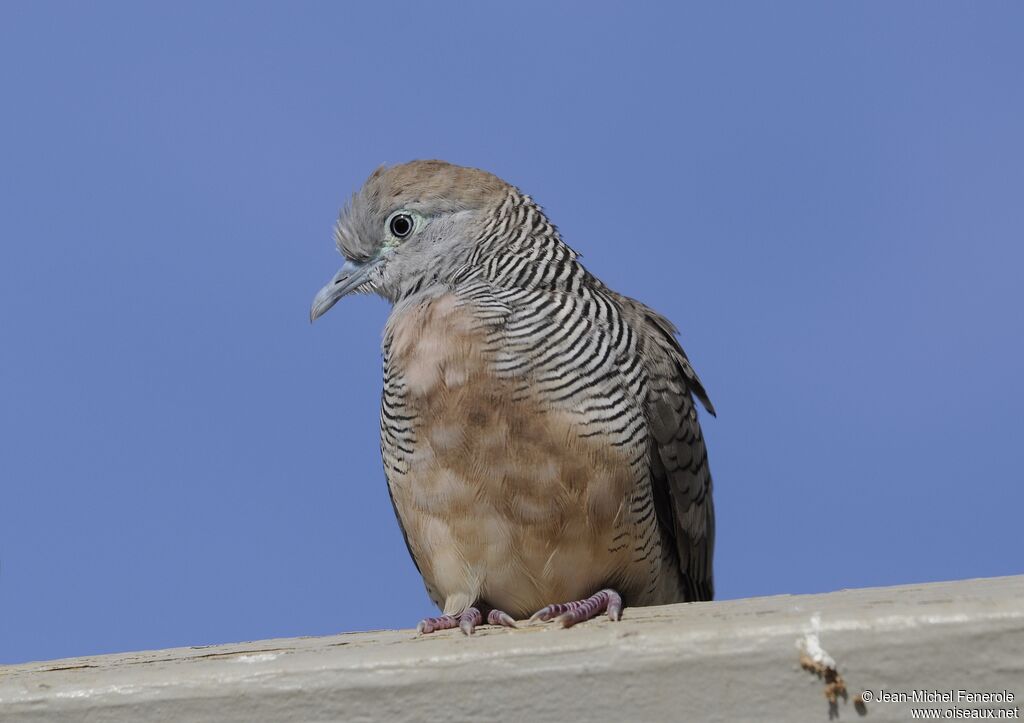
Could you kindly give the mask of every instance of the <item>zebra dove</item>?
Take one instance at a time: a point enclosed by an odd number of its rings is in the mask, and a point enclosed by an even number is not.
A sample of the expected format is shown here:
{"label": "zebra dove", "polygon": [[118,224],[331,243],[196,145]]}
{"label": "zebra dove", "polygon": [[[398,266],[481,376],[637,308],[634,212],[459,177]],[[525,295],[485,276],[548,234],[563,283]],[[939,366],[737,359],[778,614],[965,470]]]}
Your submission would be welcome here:
{"label": "zebra dove", "polygon": [[614,292],[587,271],[539,206],[527,195],[490,173],[437,161],[416,161],[376,170],[339,216],[334,236],[346,263],[313,300],[311,322],[349,293],[375,292],[393,304],[383,336],[384,378],[381,415],[381,447],[388,488],[407,545],[432,601],[444,612],[419,623],[420,633],[458,627],[468,634],[484,622],[512,627],[523,618],[572,625],[604,613],[617,621],[625,604],[638,606],[712,599],[714,524],[711,477],[694,397],[713,415],[713,406],[666,318],[637,301]]}

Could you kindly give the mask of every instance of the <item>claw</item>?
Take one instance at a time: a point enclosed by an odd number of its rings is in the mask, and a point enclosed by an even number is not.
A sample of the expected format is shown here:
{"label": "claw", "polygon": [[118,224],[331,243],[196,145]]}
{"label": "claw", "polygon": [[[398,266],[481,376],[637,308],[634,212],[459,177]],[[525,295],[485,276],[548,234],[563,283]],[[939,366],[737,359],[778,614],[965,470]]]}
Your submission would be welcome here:
{"label": "claw", "polygon": [[499,610],[491,610],[488,614],[487,623],[494,625],[500,625],[505,627],[516,628],[518,627],[514,619],[509,615],[503,611]]}
{"label": "claw", "polygon": [[429,617],[422,620],[417,626],[417,633],[421,634],[425,634],[441,630],[450,629],[459,625],[458,621],[454,616],[448,615],[443,615],[438,617]]}
{"label": "claw", "polygon": [[617,622],[621,620],[623,605],[621,597],[614,591],[608,591],[611,592],[610,599],[607,605],[606,613],[610,620]]}
{"label": "claw", "polygon": [[549,621],[559,613],[560,609],[565,605],[551,604],[537,611],[530,617],[529,621],[534,622],[538,621],[545,622]]}
{"label": "claw", "polygon": [[474,607],[468,607],[459,615],[459,626],[462,632],[468,636],[472,635],[476,627],[481,621],[482,617],[480,611]]}

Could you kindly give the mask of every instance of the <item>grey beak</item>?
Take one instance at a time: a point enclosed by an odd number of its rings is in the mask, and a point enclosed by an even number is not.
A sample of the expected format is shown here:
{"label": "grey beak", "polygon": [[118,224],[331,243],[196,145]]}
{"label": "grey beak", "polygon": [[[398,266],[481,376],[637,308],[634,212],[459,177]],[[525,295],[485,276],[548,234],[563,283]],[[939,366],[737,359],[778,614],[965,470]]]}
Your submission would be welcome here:
{"label": "grey beak", "polygon": [[316,295],[313,301],[310,312],[310,319],[311,323],[324,314],[331,308],[343,297],[358,290],[366,282],[371,271],[382,261],[381,257],[361,264],[348,259],[335,275]]}

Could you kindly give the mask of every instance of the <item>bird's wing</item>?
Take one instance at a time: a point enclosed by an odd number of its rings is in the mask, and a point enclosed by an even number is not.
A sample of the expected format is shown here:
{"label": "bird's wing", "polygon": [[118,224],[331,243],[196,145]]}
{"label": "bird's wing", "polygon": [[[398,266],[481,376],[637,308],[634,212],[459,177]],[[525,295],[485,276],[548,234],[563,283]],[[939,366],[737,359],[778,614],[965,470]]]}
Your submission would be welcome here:
{"label": "bird's wing", "polygon": [[711,600],[714,594],[712,563],[715,531],[715,520],[712,493],[712,480],[708,464],[707,453],[693,398],[697,397],[712,416],[714,410],[701,383],[675,336],[676,331],[671,322],[638,302],[624,300],[629,314],[642,327],[649,378],[646,412],[650,423],[652,446],[650,457],[651,477],[659,523],[666,534],[674,540],[687,600]]}
{"label": "bird's wing", "polygon": [[[704,388],[676,338],[672,323],[639,302],[614,293],[589,276],[585,280],[594,303],[575,293],[552,290],[543,298],[549,310],[542,325],[535,309],[521,308],[502,318],[518,328],[517,316],[532,319],[538,335],[502,338],[501,348],[511,356],[510,366],[525,378],[532,373],[535,379],[586,379],[588,384],[571,386],[564,380],[554,398],[545,398],[545,403],[571,410],[585,435],[593,434],[587,409],[618,408],[618,423],[627,439],[615,439],[616,445],[636,443],[636,423],[646,418],[649,472],[652,499],[660,529],[674,547],[687,601],[713,599],[713,553],[715,526],[711,479],[705,444],[693,400],[697,398],[712,416],[715,412]],[[629,370],[636,368],[629,357],[606,353],[621,339],[614,311],[601,312],[600,298],[608,299],[621,309],[621,317],[639,338],[639,352],[646,368],[646,384],[638,382]],[[627,402],[630,391],[638,388],[646,390],[635,407]],[[534,365],[514,364],[529,357],[538,362]],[[593,318],[589,323],[582,323],[587,309]],[[595,368],[586,368],[591,360],[603,362]],[[570,358],[574,371],[560,365]],[[551,352],[561,346],[565,354]],[[517,347],[529,343],[529,351]],[[594,400],[605,402],[595,408]]]}

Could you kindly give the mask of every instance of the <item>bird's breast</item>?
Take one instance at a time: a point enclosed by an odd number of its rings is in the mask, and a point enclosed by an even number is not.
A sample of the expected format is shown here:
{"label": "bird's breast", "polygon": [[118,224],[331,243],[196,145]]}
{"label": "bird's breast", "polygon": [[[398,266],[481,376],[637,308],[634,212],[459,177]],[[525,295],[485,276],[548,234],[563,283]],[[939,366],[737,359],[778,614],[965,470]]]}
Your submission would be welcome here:
{"label": "bird's breast", "polygon": [[390,489],[413,554],[435,599],[447,608],[470,604],[480,598],[515,615],[529,613],[547,603],[588,595],[604,582],[618,562],[612,541],[620,526],[624,504],[635,482],[627,461],[613,448],[592,437],[580,437],[572,411],[550,407],[529,393],[529,380],[503,378],[492,371],[492,340],[454,296],[443,296],[389,321],[382,437]]}

